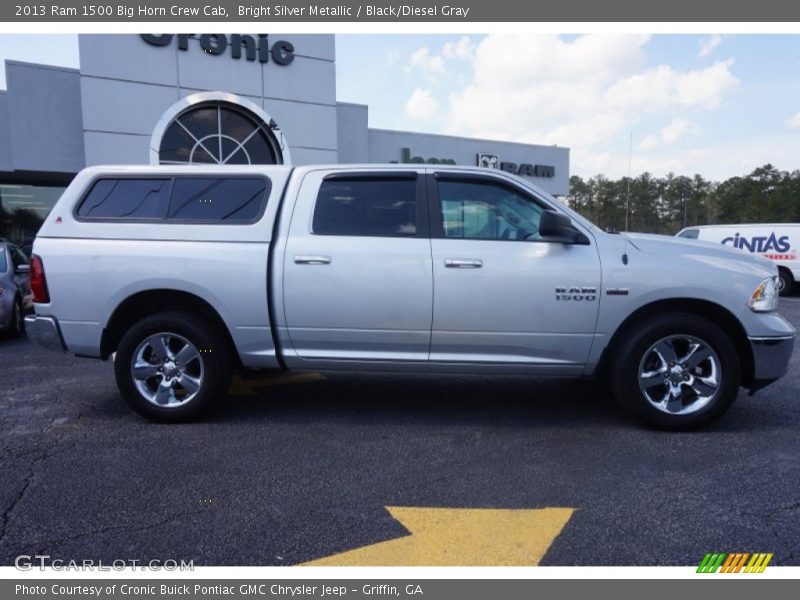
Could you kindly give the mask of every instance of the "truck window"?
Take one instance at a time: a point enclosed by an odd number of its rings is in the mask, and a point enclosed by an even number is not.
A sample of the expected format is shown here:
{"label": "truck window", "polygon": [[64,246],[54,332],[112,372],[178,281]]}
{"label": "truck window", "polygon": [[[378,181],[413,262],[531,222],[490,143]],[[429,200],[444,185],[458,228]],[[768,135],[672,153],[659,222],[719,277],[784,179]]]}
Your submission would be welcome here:
{"label": "truck window", "polygon": [[253,222],[259,218],[262,213],[270,187],[269,181],[261,177],[234,177],[224,178],[202,177],[176,177],[167,219],[181,221],[222,222],[236,223]]}
{"label": "truck window", "polygon": [[699,235],[699,229],[687,229],[679,232],[678,237],[690,239],[698,239]]}
{"label": "truck window", "polygon": [[409,177],[395,179],[383,177],[374,179],[360,178],[350,180],[338,178],[322,182],[316,202],[312,227],[313,233],[321,235],[400,237],[415,236],[417,231],[417,203],[416,196],[417,180]]}
{"label": "truck window", "polygon": [[473,181],[439,180],[437,185],[445,238],[511,240],[538,240],[539,221],[544,208],[528,197],[508,187],[487,181]]}
{"label": "truck window", "polygon": [[2,246],[0,246],[0,273],[4,273],[7,269],[8,267],[8,262],[6,258],[6,253]]}
{"label": "truck window", "polygon": [[162,219],[166,214],[171,179],[115,178],[97,180],[77,210],[77,216],[86,219]]}

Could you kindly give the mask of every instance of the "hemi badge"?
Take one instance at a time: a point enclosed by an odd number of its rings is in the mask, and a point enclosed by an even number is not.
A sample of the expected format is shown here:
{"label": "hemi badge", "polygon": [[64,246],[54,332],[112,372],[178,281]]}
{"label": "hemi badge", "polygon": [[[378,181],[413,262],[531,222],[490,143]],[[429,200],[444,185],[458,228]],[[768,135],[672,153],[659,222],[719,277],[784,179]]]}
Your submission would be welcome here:
{"label": "hemi badge", "polygon": [[627,288],[607,288],[606,292],[608,296],[609,295],[623,296],[629,294],[629,289]]}

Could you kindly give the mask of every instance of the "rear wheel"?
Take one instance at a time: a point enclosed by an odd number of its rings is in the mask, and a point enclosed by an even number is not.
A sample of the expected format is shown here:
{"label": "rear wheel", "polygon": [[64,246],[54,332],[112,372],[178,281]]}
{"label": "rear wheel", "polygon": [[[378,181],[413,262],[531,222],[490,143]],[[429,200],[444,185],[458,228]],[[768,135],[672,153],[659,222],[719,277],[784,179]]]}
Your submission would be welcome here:
{"label": "rear wheel", "polygon": [[795,283],[794,279],[791,273],[788,269],[781,267],[779,270],[778,291],[780,296],[788,296],[793,290]]}
{"label": "rear wheel", "polygon": [[24,330],[24,321],[21,301],[17,298],[13,305],[11,319],[9,323],[7,333],[10,338],[17,338],[21,336]]}
{"label": "rear wheel", "polygon": [[633,414],[653,427],[672,430],[689,430],[705,426],[722,416],[733,402],[738,392],[741,376],[741,369],[738,354],[732,340],[715,323],[690,314],[672,313],[659,316],[636,327],[622,344],[614,360],[611,374],[613,391],[618,401]]}
{"label": "rear wheel", "polygon": [[224,336],[198,316],[189,313],[165,312],[148,317],[135,324],[123,337],[117,349],[114,366],[118,388],[129,405],[140,414],[154,421],[169,422],[187,421],[202,415],[219,398],[226,394],[230,382],[232,371],[228,348]]}

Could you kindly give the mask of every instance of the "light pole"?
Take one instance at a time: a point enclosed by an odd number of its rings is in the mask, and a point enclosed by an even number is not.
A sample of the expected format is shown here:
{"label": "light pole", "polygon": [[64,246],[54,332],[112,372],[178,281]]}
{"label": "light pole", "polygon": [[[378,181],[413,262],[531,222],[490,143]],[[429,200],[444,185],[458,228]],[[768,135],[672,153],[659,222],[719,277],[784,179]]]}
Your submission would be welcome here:
{"label": "light pole", "polygon": [[686,228],[687,224],[687,199],[684,191],[682,195],[683,213],[683,228]]}

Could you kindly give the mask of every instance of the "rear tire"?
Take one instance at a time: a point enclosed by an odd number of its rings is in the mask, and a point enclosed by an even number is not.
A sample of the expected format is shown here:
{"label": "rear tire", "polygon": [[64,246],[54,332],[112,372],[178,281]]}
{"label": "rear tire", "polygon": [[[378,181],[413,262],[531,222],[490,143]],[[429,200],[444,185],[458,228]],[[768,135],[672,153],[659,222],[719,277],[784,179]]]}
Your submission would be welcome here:
{"label": "rear tire", "polygon": [[183,422],[195,419],[203,414],[220,398],[226,395],[232,376],[230,351],[224,334],[194,313],[165,312],[144,318],[129,329],[121,339],[116,352],[114,368],[117,385],[126,402],[141,415],[155,422]]}
{"label": "rear tire", "polygon": [[737,395],[741,379],[741,368],[738,353],[731,338],[719,327],[706,319],[686,313],[667,313],[640,323],[627,333],[613,358],[610,373],[613,393],[620,404],[637,418],[654,428],[677,431],[698,429],[719,419],[730,407]]}
{"label": "rear tire", "polygon": [[11,320],[8,326],[7,333],[8,337],[13,338],[18,338],[24,333],[24,321],[21,301],[18,297],[14,303],[12,311]]}
{"label": "rear tire", "polygon": [[787,296],[791,294],[795,286],[795,282],[791,272],[784,268],[779,268],[779,296]]}

